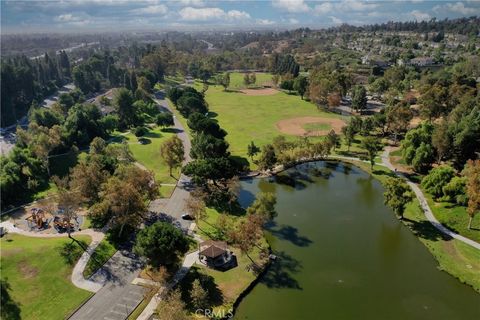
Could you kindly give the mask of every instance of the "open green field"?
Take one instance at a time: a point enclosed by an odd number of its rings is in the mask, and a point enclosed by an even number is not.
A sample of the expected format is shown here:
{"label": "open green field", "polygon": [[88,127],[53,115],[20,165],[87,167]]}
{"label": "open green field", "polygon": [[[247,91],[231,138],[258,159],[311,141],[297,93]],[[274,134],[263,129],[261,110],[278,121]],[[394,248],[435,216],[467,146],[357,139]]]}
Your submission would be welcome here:
{"label": "open green field", "polygon": [[[244,73],[234,72],[235,73],[230,73],[230,84],[229,89],[243,89],[247,87],[244,83]],[[271,86],[272,84],[272,75],[268,73],[255,73],[256,77],[256,83],[251,85],[250,86],[250,87],[261,86]]]}
{"label": "open green field", "polygon": [[[247,158],[247,146],[252,140],[256,145],[260,146],[270,143],[275,136],[282,134],[276,127],[276,123],[281,120],[292,118],[308,116],[331,118],[343,118],[336,114],[318,110],[314,104],[301,99],[299,96],[291,95],[281,92],[273,95],[255,96],[229,91],[223,91],[223,88],[219,86],[210,86],[206,94],[206,99],[209,105],[210,110],[223,128],[228,132],[226,139],[230,145],[230,150],[233,155],[241,156]],[[232,73],[231,77],[236,77],[240,74]]]}
{"label": "open green field", "polygon": [[[73,241],[67,238],[34,238],[11,234],[1,238],[1,266],[2,294],[4,290],[4,282],[9,287],[7,291],[12,301],[4,311],[9,311],[9,316],[4,319],[43,319],[48,320],[63,319],[93,293],[77,288],[71,283],[70,278],[74,263],[77,261],[82,252],[79,246],[74,244],[79,250],[70,255],[71,261],[67,263],[67,258],[61,254],[62,246]],[[91,238],[85,236],[78,236],[77,240],[89,243]],[[2,305],[7,298],[6,296],[2,296]]]}
{"label": "open green field", "polygon": [[[151,129],[143,138],[148,142],[144,144],[140,143],[138,138],[132,133],[128,133],[124,138],[128,143],[130,150],[137,161],[148,169],[154,172],[158,183],[167,184],[176,184],[176,179],[170,176],[168,166],[165,164],[160,155],[160,147],[163,142],[175,134],[172,132],[162,131],[160,128]],[[160,190],[162,197],[169,197],[174,188],[171,186],[161,186]],[[173,177],[179,177],[179,170],[173,170]]]}

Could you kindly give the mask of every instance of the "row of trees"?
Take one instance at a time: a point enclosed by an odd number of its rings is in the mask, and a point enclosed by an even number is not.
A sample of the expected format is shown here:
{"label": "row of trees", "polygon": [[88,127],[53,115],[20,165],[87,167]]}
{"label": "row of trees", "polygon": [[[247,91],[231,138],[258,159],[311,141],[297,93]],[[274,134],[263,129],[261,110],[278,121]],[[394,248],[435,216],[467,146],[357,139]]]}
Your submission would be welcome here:
{"label": "row of trees", "polygon": [[55,92],[57,88],[69,82],[71,78],[70,62],[66,53],[62,50],[60,54],[51,56],[47,53],[42,58],[34,59],[30,59],[24,56],[7,59],[2,59],[1,78],[1,111],[2,115],[1,120],[1,127],[13,124],[27,114],[32,102],[36,101],[38,103],[47,96]]}
{"label": "row of trees", "polygon": [[215,120],[199,113],[194,113],[190,115],[187,123],[193,134],[192,145],[190,155],[193,160],[184,167],[184,173],[191,176],[193,180],[208,196],[206,200],[208,204],[223,208],[226,206],[232,206],[236,201],[235,191],[231,189],[234,184],[232,179],[243,169],[241,165],[232,158],[228,150],[229,145],[224,139],[227,134],[218,124]]}
{"label": "row of trees", "polygon": [[180,113],[186,118],[187,118],[194,113],[204,114],[208,112],[208,106],[204,98],[204,95],[191,87],[179,88],[181,87],[173,87],[167,92],[167,96],[172,102]]}
{"label": "row of trees", "polygon": [[478,142],[480,139],[480,110],[473,99],[467,103],[463,103],[458,105],[449,117],[438,122],[434,123],[427,122],[415,129],[409,131],[402,142],[402,154],[405,162],[413,167],[415,171],[422,173],[428,172],[434,162],[439,163],[443,161],[452,161],[457,170],[461,170],[468,159],[474,159],[480,150]]}

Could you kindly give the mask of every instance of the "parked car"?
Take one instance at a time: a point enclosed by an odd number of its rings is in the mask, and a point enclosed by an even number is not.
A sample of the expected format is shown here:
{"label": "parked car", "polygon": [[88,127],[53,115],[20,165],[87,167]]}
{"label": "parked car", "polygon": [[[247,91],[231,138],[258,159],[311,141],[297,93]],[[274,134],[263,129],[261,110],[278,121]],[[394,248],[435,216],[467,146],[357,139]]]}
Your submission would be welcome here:
{"label": "parked car", "polygon": [[194,220],[194,217],[191,215],[187,213],[183,213],[185,214],[182,214],[181,218],[185,220]]}

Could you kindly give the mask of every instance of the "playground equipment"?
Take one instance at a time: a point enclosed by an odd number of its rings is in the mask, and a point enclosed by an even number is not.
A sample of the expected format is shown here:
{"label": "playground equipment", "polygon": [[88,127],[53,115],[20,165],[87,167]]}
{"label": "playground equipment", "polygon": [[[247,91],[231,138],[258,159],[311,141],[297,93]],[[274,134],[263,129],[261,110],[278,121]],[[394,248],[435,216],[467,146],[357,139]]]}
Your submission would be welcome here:
{"label": "playground equipment", "polygon": [[29,224],[29,226],[31,222],[33,224],[32,228],[37,227],[38,229],[42,229],[46,227],[48,225],[48,221],[45,216],[45,214],[43,210],[39,208],[32,208],[31,211],[31,215],[26,218],[26,219]]}
{"label": "playground equipment", "polygon": [[75,227],[74,223],[71,222],[71,220],[64,218],[66,217],[55,216],[53,222],[55,229],[57,229],[58,232],[65,232],[68,230],[73,231]]}

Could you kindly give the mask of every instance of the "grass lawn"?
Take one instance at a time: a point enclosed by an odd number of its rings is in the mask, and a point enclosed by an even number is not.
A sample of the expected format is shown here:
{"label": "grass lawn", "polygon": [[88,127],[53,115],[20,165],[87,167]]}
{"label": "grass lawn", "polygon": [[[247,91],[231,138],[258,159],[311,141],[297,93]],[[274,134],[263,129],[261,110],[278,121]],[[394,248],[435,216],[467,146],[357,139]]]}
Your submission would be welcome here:
{"label": "grass lawn", "polygon": [[413,232],[417,235],[420,241],[427,247],[437,260],[439,264],[439,269],[446,271],[457,278],[461,281],[472,286],[476,291],[480,292],[480,259],[480,251],[456,239],[447,239],[435,228],[427,221],[420,207],[417,198],[406,208],[404,223],[411,228]]}
{"label": "grass lawn", "polygon": [[[128,133],[124,138],[128,143],[130,150],[137,161],[148,169],[153,171],[158,183],[175,184],[176,180],[170,176],[168,166],[165,164],[160,155],[160,148],[162,143],[167,139],[176,134],[175,133],[162,131],[159,127],[151,130],[142,138],[146,138],[147,144],[141,144],[136,136],[132,133]],[[174,188],[171,186],[161,186],[160,190],[162,197],[169,197]],[[173,171],[174,177],[179,177],[179,169]]]}
{"label": "grass lawn", "polygon": [[[426,246],[439,263],[439,269],[443,270],[457,278],[461,281],[472,286],[476,291],[480,292],[480,255],[480,251],[456,239],[448,239],[429,222],[425,217],[420,207],[416,197],[407,207],[404,215],[405,219],[403,221],[417,236],[420,241]],[[373,176],[382,182],[389,176],[395,175],[387,168],[382,166],[374,165]],[[348,161],[368,172],[372,172],[368,164],[356,161]],[[436,212],[434,212],[435,216],[439,218]]]}
{"label": "grass lawn", "polygon": [[[219,122],[220,126],[226,130],[228,134],[226,138],[230,145],[230,150],[233,155],[240,156],[247,158],[247,146],[252,140],[256,145],[260,146],[270,143],[275,136],[282,134],[276,127],[276,123],[281,120],[305,116],[311,116],[331,118],[342,118],[339,115],[318,110],[314,104],[300,99],[300,97],[295,95],[291,95],[281,92],[273,95],[261,96],[253,96],[235,92],[223,91],[223,88],[219,86],[210,86],[206,94],[206,100],[209,105],[209,109]],[[232,78],[237,76],[232,73]],[[311,138],[314,140],[320,138]]]}
{"label": "grass lawn", "polygon": [[[67,238],[33,238],[12,234],[1,238],[1,277],[10,287],[9,293],[12,300],[19,308],[20,314],[18,318],[14,317],[15,309],[9,308],[14,312],[9,319],[43,319],[47,320],[58,319],[63,319],[93,293],[75,287],[71,282],[70,277],[74,264],[81,254],[81,249],[74,253],[70,264],[61,253],[62,245],[72,242]],[[77,237],[77,239],[87,243],[91,240],[87,236]]]}
{"label": "grass lawn", "polygon": [[100,268],[114,255],[117,250],[107,239],[103,239],[99,244],[93,253],[89,260],[83,273],[84,277],[88,278],[96,272]]}
{"label": "grass lawn", "polygon": [[435,216],[439,221],[451,230],[475,241],[480,242],[480,217],[477,215],[472,222],[472,229],[468,229],[469,216],[466,211],[466,207],[447,202],[438,202],[433,200],[432,196],[424,190],[422,191],[427,199],[427,201]]}
{"label": "grass lawn", "polygon": [[[243,89],[247,87],[244,83],[244,73],[234,72],[235,73],[230,73],[230,84],[229,88],[232,89]],[[261,86],[271,86],[272,84],[272,75],[268,73],[255,73],[256,77],[256,83],[250,86],[250,87]]]}
{"label": "grass lawn", "polygon": [[[195,265],[181,282],[180,287],[184,301],[190,301],[188,291],[190,290],[192,283],[195,279],[200,278],[210,293],[211,297],[211,307],[216,312],[222,310],[226,313],[232,308],[233,304],[240,294],[256,279],[257,275],[251,271],[247,271],[247,266],[251,265],[252,262],[248,256],[241,253],[239,249],[229,246],[236,256],[238,265],[236,267],[226,271],[219,271],[208,268],[202,265]],[[205,239],[214,237],[220,233],[215,226],[215,223],[220,214],[215,209],[207,208],[207,214],[205,218],[199,221],[198,232]],[[266,262],[259,257],[260,249],[256,247],[248,254],[259,266]],[[267,244],[264,238],[259,246],[266,248]],[[229,216],[234,220],[243,219],[242,216]]]}

